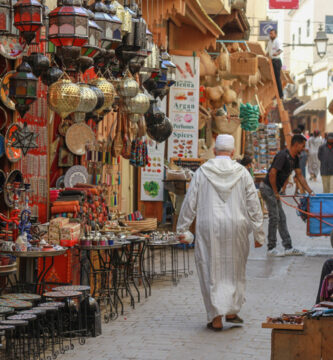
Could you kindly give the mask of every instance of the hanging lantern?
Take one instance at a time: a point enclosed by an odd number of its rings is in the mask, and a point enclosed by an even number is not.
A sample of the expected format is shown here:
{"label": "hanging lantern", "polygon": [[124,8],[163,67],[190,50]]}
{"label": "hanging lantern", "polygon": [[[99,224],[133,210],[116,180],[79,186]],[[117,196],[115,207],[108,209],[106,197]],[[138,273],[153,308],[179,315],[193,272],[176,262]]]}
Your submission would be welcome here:
{"label": "hanging lantern", "polygon": [[9,0],[0,0],[0,34],[5,34],[10,33],[11,27],[11,19],[10,14],[11,16],[11,10]]}
{"label": "hanging lantern", "polygon": [[41,53],[33,52],[27,59],[28,62],[31,67],[33,74],[37,77],[39,77],[43,72],[47,71],[50,65],[50,61],[49,61],[48,57],[47,57]]}
{"label": "hanging lantern", "polygon": [[112,19],[112,36],[113,40],[111,49],[115,49],[121,44],[122,40],[122,33],[121,26],[122,28],[122,23],[121,19],[117,16],[115,7],[113,5],[110,0],[105,0],[105,4],[108,13]]}
{"label": "hanging lantern", "polygon": [[86,114],[86,120],[93,119],[98,120],[99,116],[97,112],[101,113],[103,111],[98,111],[103,107],[104,103],[104,95],[103,93],[98,87],[88,84],[89,88],[95,93],[97,100],[97,102],[95,108],[90,112]]}
{"label": "hanging lantern", "polygon": [[167,117],[164,117],[163,121],[161,123],[147,126],[147,133],[149,137],[156,141],[160,143],[165,141],[169,138],[172,133],[173,129],[173,127],[170,121]]}
{"label": "hanging lantern", "polygon": [[145,114],[148,110],[150,106],[150,102],[149,97],[142,93],[138,93],[135,97],[129,98],[126,99],[126,108],[129,113],[134,114]]}
{"label": "hanging lantern", "polygon": [[153,39],[153,35],[149,30],[147,27],[146,34],[146,38],[147,42],[146,49],[149,56],[152,52],[152,51],[154,44]]}
{"label": "hanging lantern", "polygon": [[85,0],[85,7],[88,14],[88,40],[87,44],[84,45],[81,50],[81,56],[85,56],[90,57],[92,58],[97,56],[100,50],[101,44],[101,38],[102,32],[103,30],[96,24],[95,20],[95,16],[93,12],[91,10],[87,9],[87,0]]}
{"label": "hanging lantern", "polygon": [[56,82],[49,87],[48,96],[48,103],[50,108],[57,113],[64,119],[70,114],[76,111],[80,103],[80,96],[81,94],[79,86],[66,79],[63,79]]}
{"label": "hanging lantern", "polygon": [[43,16],[42,11],[42,6],[39,1],[35,0],[19,0],[14,6],[14,24],[20,32],[21,36],[25,39],[28,45],[29,45],[34,38],[37,32],[41,27],[43,25],[42,20]]}
{"label": "hanging lantern", "polygon": [[85,120],[86,114],[92,112],[95,108],[97,104],[97,96],[94,90],[90,88],[88,84],[83,83],[77,84],[80,88],[80,102],[74,114],[74,115],[75,122],[81,122]]}
{"label": "hanging lantern", "polygon": [[10,82],[9,95],[11,99],[15,102],[15,108],[19,113],[22,119],[25,114],[29,109],[30,105],[37,99],[37,83],[38,79],[35,77],[31,71],[31,68],[27,61],[25,56],[22,63],[18,68],[16,73],[10,78]]}
{"label": "hanging lantern", "polygon": [[121,30],[122,36],[124,36],[132,31],[132,17],[129,11],[125,11],[124,7],[117,1],[113,1],[112,4],[116,11],[116,15],[118,19],[122,22],[121,26]]}
{"label": "hanging lantern", "polygon": [[137,82],[132,78],[125,78],[117,84],[117,91],[118,95],[125,97],[133,97],[137,95],[139,91],[139,86]]}
{"label": "hanging lantern", "polygon": [[111,16],[108,14],[109,10],[107,8],[102,2],[101,0],[96,0],[94,4],[91,7],[91,9],[95,15],[95,21],[98,26],[102,29],[101,42],[101,47],[107,50],[117,46],[121,42],[121,37],[114,40],[114,29],[117,25],[121,27],[121,20],[116,17]]}
{"label": "hanging lantern", "polygon": [[161,68],[166,68],[166,78],[167,84],[169,87],[175,84],[176,80],[176,66],[171,60],[171,56],[166,52],[165,52],[161,54],[162,64]]}
{"label": "hanging lantern", "polygon": [[104,110],[111,108],[111,107],[113,103],[115,94],[115,90],[111,82],[108,81],[104,78],[98,78],[91,81],[91,85],[95,86],[101,90],[104,96],[104,103],[102,107],[100,109],[96,110],[96,113],[99,114],[103,113]]}
{"label": "hanging lantern", "polygon": [[46,85],[49,86],[51,85],[60,79],[63,74],[63,71],[60,69],[56,67],[51,67],[45,72],[43,72],[41,78],[42,78],[42,82]]}
{"label": "hanging lantern", "polygon": [[58,7],[49,13],[49,39],[58,48],[57,50],[65,66],[68,67],[72,64],[79,58],[81,51],[81,47],[87,43],[88,39],[88,15],[85,9],[81,7],[81,0],[58,0]]}

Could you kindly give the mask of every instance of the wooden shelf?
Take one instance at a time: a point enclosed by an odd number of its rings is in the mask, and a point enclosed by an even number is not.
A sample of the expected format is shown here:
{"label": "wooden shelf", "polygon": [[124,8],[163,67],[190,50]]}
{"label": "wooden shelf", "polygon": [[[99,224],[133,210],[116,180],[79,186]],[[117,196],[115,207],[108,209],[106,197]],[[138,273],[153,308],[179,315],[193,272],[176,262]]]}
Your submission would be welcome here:
{"label": "wooden shelf", "polygon": [[262,328],[280,329],[283,330],[303,330],[304,328],[304,324],[291,324],[283,323],[285,324],[279,323],[262,323]]}

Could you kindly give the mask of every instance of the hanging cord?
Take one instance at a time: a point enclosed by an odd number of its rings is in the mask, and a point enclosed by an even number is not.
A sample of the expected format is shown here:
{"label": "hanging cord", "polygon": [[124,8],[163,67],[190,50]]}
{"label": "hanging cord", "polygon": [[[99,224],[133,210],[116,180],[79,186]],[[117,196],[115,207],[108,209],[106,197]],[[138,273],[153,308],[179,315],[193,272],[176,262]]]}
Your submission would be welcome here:
{"label": "hanging cord", "polygon": [[294,205],[293,205],[282,199],[282,196],[280,196],[280,200],[286,205],[297,210],[298,211],[306,215],[316,219],[320,221],[325,224],[330,226],[333,227],[333,224],[328,222],[327,222],[321,218],[316,216],[317,215],[303,210]]}

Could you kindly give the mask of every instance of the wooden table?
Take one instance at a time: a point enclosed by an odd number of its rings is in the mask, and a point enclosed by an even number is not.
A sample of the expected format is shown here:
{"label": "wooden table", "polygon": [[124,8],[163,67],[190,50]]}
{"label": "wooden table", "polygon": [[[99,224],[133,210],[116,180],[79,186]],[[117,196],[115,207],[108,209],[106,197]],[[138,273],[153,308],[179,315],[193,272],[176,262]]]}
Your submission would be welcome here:
{"label": "wooden table", "polygon": [[321,317],[317,319],[304,319],[304,330],[284,330],[272,329],[271,346],[271,360],[293,360],[297,359],[308,360],[333,360],[333,317]]}

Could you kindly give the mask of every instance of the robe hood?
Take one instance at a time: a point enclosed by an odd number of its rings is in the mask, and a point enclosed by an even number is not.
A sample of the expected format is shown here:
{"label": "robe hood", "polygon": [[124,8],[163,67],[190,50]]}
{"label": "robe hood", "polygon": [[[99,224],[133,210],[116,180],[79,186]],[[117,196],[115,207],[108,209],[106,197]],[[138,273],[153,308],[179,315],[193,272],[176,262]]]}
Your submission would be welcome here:
{"label": "robe hood", "polygon": [[208,161],[200,167],[202,172],[215,189],[218,194],[225,203],[231,194],[233,188],[240,180],[244,171],[248,171],[244,167],[237,162],[227,158],[216,158]]}

